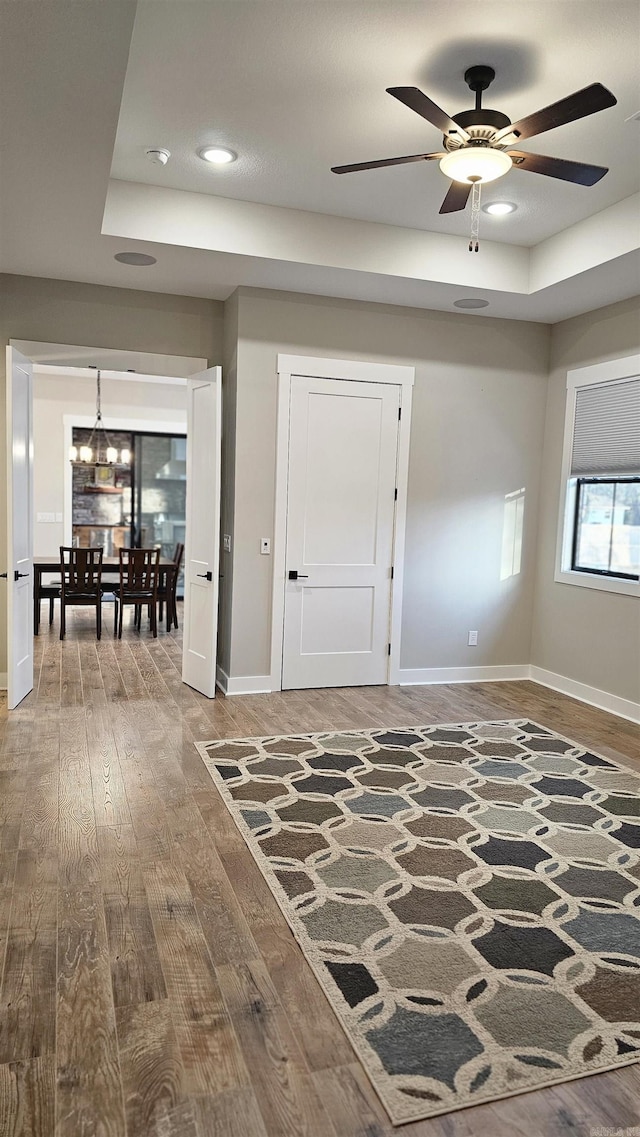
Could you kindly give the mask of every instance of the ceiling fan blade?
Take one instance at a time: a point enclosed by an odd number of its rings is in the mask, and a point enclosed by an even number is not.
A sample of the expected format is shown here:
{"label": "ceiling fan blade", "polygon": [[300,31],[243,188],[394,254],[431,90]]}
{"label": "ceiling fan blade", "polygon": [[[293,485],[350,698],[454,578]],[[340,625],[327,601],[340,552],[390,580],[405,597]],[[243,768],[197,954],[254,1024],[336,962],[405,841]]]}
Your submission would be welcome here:
{"label": "ceiling fan blade", "polygon": [[595,83],[554,103],[522,119],[498,132],[496,141],[514,133],[519,140],[528,138],[565,124],[582,118],[604,109],[616,105],[617,101],[614,95],[601,84]]}
{"label": "ceiling fan blade", "polygon": [[516,151],[508,151],[514,162],[515,168],[524,170],[587,186],[591,186],[597,183],[608,172],[608,168],[536,154]]}
{"label": "ceiling fan blade", "polygon": [[425,95],[417,87],[388,87],[387,92],[435,126],[445,135],[453,133],[460,137],[463,141],[468,141],[470,137],[466,131],[444,112],[441,108]]}
{"label": "ceiling fan blade", "polygon": [[439,211],[440,214],[450,213],[463,210],[466,206],[472,188],[471,184],[452,181],[443,201]]}
{"label": "ceiling fan blade", "polygon": [[440,159],[445,156],[444,152],[440,153],[431,153],[421,154],[391,158],[341,166],[331,168],[333,172],[339,174],[379,168],[422,161],[426,161]]}

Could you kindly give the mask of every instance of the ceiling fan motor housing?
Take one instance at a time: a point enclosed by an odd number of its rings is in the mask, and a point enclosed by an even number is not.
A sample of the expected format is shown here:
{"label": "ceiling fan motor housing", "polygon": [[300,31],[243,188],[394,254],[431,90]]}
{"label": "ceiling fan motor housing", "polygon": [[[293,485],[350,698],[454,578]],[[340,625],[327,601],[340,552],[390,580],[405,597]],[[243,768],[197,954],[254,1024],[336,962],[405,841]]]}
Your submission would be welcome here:
{"label": "ceiling fan motor housing", "polygon": [[[467,146],[485,146],[491,143],[496,133],[511,124],[511,120],[502,112],[482,107],[482,93],[488,88],[495,78],[495,70],[487,65],[476,65],[467,69],[464,75],[465,82],[476,95],[476,108],[454,114],[451,118],[470,135],[470,141],[466,143]],[[462,139],[453,134],[444,135],[443,142],[446,149],[451,151],[459,148],[465,144]]]}
{"label": "ceiling fan motor housing", "polygon": [[[501,112],[487,108],[464,111],[452,116],[453,120],[461,126],[470,136],[471,141],[466,145],[485,145],[491,143],[497,132],[512,124],[510,118]],[[454,134],[443,135],[443,146],[448,150],[455,150],[466,144],[462,138]]]}

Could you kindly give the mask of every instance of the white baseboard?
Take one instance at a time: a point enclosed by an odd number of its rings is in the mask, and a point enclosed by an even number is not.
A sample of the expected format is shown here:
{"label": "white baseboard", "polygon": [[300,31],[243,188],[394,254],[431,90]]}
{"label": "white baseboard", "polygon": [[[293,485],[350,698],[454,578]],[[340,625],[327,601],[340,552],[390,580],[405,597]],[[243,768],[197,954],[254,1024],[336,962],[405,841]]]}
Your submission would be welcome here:
{"label": "white baseboard", "polygon": [[483,682],[508,681],[530,679],[530,668],[528,664],[518,665],[507,665],[413,669],[399,669],[397,673],[399,685],[418,685]]}
{"label": "white baseboard", "polygon": [[539,667],[531,665],[530,669],[530,677],[533,681],[598,708],[635,722],[640,722],[640,703],[631,701]]}
{"label": "white baseboard", "polygon": [[253,676],[229,677],[219,665],[216,670],[216,683],[226,696],[269,693],[272,689],[270,676]]}
{"label": "white baseboard", "polygon": [[6,690],[8,686],[8,678],[7,673],[0,673],[0,690]]}

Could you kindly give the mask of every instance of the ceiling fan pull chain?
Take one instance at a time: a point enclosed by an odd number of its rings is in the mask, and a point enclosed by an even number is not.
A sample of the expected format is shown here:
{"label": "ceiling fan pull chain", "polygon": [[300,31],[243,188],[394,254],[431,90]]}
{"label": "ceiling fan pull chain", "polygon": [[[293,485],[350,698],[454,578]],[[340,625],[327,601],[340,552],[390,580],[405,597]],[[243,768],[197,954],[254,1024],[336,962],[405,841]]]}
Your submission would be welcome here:
{"label": "ceiling fan pull chain", "polygon": [[480,204],[481,202],[481,182],[475,179],[472,186],[471,205],[471,231],[469,245],[469,251],[478,253],[479,249]]}

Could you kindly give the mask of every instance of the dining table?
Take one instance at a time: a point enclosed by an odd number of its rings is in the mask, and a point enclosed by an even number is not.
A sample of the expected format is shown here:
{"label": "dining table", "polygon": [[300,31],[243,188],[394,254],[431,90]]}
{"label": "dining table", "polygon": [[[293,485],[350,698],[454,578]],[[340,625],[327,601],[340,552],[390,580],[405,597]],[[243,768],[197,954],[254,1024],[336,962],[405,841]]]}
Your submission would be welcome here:
{"label": "dining table", "polygon": [[[61,570],[60,555],[56,556],[37,556],[33,558],[33,568],[34,634],[39,635],[41,592],[43,576],[47,574],[60,574]],[[120,576],[120,564],[119,557],[108,556],[103,558],[102,565],[102,577],[103,585],[110,583],[113,579],[114,593],[118,588]],[[160,557],[158,564],[158,588],[165,588],[168,595],[172,581],[172,577],[176,570],[176,565],[172,558]]]}

